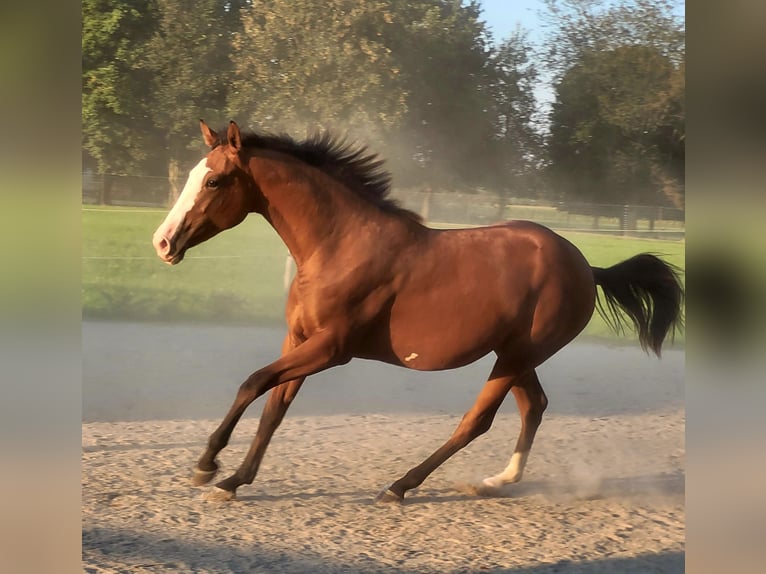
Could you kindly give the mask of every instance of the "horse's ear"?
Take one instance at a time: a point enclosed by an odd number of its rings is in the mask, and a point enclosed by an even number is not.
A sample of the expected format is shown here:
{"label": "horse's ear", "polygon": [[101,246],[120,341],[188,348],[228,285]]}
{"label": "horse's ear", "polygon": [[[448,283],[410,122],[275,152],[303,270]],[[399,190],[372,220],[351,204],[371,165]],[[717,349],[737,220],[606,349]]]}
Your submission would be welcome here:
{"label": "horse's ear", "polygon": [[240,131],[238,125],[234,121],[230,121],[227,133],[227,137],[228,141],[230,147],[237,152],[239,152],[241,148],[241,138]]}
{"label": "horse's ear", "polygon": [[204,140],[207,146],[211,148],[215,147],[216,145],[220,143],[220,139],[217,133],[210,128],[204,121],[205,120],[200,119],[200,125]]}

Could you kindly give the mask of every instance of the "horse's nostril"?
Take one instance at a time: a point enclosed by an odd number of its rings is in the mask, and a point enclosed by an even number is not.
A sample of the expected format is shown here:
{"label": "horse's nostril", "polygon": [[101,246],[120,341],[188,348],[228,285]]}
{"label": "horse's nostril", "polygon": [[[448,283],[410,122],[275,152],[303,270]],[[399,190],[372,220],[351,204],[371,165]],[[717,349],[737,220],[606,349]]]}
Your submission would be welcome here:
{"label": "horse's nostril", "polygon": [[170,247],[169,241],[164,237],[161,237],[157,243],[157,248],[160,253],[164,254],[168,252]]}

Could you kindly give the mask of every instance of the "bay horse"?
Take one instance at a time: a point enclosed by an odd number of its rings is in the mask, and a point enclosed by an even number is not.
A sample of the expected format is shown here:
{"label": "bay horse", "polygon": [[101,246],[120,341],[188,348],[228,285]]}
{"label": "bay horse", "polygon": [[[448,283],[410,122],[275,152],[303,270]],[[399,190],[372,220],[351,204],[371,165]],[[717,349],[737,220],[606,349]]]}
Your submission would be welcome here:
{"label": "bay horse", "polygon": [[182,261],[187,250],[242,222],[251,211],[262,215],[281,237],[296,262],[297,274],[290,287],[286,305],[287,332],[279,359],[254,372],[239,388],[233,404],[210,439],[192,474],[194,485],[209,484],[219,468],[215,457],[227,444],[240,417],[254,400],[270,390],[255,437],[240,467],[206,494],[210,500],[231,500],[240,486],[253,482],[269,442],[306,377],[358,357],[419,370],[444,370],[464,366],[494,351],[497,358],[487,382],[448,440],[426,459],[377,495],[380,502],[402,502],[406,492],[420,485],[442,463],[491,427],[495,414],[510,390],[521,414],[521,430],[509,463],[502,472],[483,480],[480,489],[490,490],[520,480],[537,430],[548,401],[534,370],[581,332],[595,312],[598,285],[605,295],[597,310],[618,330],[632,322],[643,348],[660,356],[664,338],[682,324],[683,289],[676,269],[652,254],[640,254],[608,268],[591,267],[576,246],[546,227],[524,220],[471,229],[440,230],[426,227],[418,215],[401,207],[389,196],[390,178],[379,158],[364,147],[321,133],[299,142],[288,136],[240,132],[236,122],[230,122],[223,138],[200,120],[202,134],[210,152],[193,168],[177,201],[153,236],[153,247],[164,262],[174,265]]}

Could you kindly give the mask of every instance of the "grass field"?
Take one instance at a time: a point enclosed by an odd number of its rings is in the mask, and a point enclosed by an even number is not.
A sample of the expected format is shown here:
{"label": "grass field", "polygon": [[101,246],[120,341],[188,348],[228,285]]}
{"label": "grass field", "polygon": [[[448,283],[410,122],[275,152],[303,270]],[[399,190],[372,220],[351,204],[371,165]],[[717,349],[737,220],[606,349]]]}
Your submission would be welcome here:
{"label": "grass field", "polygon": [[[151,244],[152,233],[164,218],[165,211],[156,209],[87,207],[83,209],[82,290],[83,317],[89,319],[164,321],[207,321],[223,323],[282,323],[285,298],[283,285],[287,250],[272,229],[259,216],[252,216],[240,225],[191,250],[181,265],[170,267],[157,258]],[[607,267],[640,252],[651,252],[684,269],[684,241],[647,240],[582,233],[561,232],[580,248],[593,266]],[[586,336],[615,339],[609,327],[596,315],[584,332]],[[627,334],[620,339],[632,340],[632,334]],[[684,341],[681,335],[676,337],[677,342]]]}

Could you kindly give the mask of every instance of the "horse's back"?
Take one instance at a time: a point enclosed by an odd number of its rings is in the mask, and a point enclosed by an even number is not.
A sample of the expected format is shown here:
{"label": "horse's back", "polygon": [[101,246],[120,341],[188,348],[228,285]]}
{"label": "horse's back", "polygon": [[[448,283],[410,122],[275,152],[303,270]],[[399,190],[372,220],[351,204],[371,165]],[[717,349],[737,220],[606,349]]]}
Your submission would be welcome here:
{"label": "horse's back", "polygon": [[497,282],[508,295],[507,289],[522,291],[528,289],[539,289],[547,283],[569,282],[576,286],[593,283],[591,267],[580,250],[570,242],[550,229],[534,222],[518,220],[506,222],[490,226],[452,230],[436,230],[429,250],[444,263],[443,269],[451,273],[465,269],[470,273],[478,274],[480,279],[488,280],[484,287]]}

